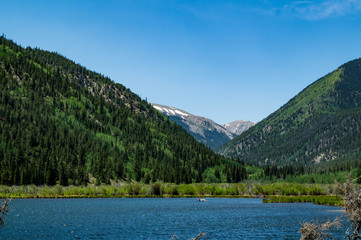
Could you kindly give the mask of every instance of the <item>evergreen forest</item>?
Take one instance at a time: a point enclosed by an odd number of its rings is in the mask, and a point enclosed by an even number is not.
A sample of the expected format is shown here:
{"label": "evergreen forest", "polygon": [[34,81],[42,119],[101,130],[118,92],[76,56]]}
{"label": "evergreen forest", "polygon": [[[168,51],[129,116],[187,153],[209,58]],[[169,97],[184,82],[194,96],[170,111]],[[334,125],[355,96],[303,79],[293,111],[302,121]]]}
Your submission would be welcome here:
{"label": "evergreen forest", "polygon": [[46,51],[36,48],[24,48],[2,36],[0,40],[0,185],[25,185],[29,184],[42,185],[86,185],[92,178],[98,184],[108,184],[112,181],[142,182],[147,183],[158,181],[177,183],[216,182],[238,182],[248,178],[244,165],[228,159],[217,154],[197,141],[179,126],[162,115],[144,100],[119,83],[115,83],[107,77],[92,71],[56,53]]}

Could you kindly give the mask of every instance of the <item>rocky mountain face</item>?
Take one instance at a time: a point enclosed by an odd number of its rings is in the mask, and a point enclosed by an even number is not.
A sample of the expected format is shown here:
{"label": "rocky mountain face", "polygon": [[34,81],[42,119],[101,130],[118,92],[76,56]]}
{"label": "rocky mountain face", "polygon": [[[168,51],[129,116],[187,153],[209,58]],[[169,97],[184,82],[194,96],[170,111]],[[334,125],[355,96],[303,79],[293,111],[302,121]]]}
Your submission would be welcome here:
{"label": "rocky mountain face", "polygon": [[223,124],[221,125],[230,132],[236,134],[237,136],[246,131],[251,127],[255,125],[257,123],[249,121],[238,120],[229,123]]}
{"label": "rocky mountain face", "polygon": [[304,166],[317,163],[328,164],[336,164],[359,160],[361,155],[361,58],[343,65],[307,87],[278,110],[238,137],[219,148],[218,152],[226,156],[240,158],[246,161],[263,165],[299,165]]}
{"label": "rocky mountain face", "polygon": [[152,104],[154,108],[170,118],[173,121],[177,123],[190,133],[196,140],[208,146],[214,150],[232,139],[237,136],[237,133],[241,132],[250,127],[247,126],[252,126],[252,122],[240,121],[236,121],[228,124],[220,125],[216,123],[212,120],[204,117],[194,115],[187,112],[183,110],[172,107],[156,104]]}

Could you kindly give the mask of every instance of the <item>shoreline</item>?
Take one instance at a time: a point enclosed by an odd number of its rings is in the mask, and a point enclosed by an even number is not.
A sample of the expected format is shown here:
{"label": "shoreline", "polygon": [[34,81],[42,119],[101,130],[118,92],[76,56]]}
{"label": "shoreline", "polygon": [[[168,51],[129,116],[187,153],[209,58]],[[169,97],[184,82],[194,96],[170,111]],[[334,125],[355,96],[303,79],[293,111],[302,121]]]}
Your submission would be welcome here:
{"label": "shoreline", "polygon": [[[29,195],[11,196],[12,199],[86,199],[109,198],[136,198],[140,199],[149,198],[147,199],[156,198],[195,198],[193,199],[202,198],[208,199],[215,198],[223,198],[227,199],[236,198],[248,198],[263,199],[262,202],[265,203],[313,203],[318,205],[322,205],[335,206],[342,207],[343,201],[341,197],[337,195],[300,195],[296,196],[292,195],[291,196],[281,195],[270,195],[266,196],[254,195],[108,195],[104,194],[92,195],[37,195],[27,194]],[[4,198],[2,195],[1,193],[0,197]]]}
{"label": "shoreline", "polygon": [[336,195],[335,185],[327,184],[308,184],[286,183],[264,183],[256,182],[234,183],[202,183],[180,184],[156,182],[151,184],[137,183],[129,183],[114,185],[60,186],[62,185],[46,186],[25,185],[17,186],[8,186],[0,185],[0,198],[8,198],[9,196],[14,199],[18,199],[69,198],[262,198],[264,203],[281,203],[304,202],[313,202],[316,204],[321,204],[335,206],[342,206],[342,198]]}
{"label": "shoreline", "polygon": [[[29,194],[27,195],[23,195],[19,196],[15,195],[11,195],[12,200],[13,199],[53,199],[64,198],[62,199],[71,198],[85,198],[83,199],[90,198],[257,198],[262,199],[266,196],[262,196],[240,195],[108,195],[104,194],[90,195],[37,195]],[[0,194],[0,198],[5,198],[5,194]]]}

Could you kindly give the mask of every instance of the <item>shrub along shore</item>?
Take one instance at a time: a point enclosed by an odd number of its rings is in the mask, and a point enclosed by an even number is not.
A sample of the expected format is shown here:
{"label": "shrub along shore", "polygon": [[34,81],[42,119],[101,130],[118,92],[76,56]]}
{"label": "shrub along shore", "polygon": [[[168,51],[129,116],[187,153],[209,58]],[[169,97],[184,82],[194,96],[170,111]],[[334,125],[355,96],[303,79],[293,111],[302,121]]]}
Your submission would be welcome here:
{"label": "shrub along shore", "polygon": [[341,196],[335,195],[313,195],[289,196],[281,196],[277,195],[277,196],[273,195],[263,199],[263,203],[288,203],[307,202],[311,202],[315,204],[323,205],[338,206],[342,206],[343,204],[343,200]]}
{"label": "shrub along shore", "polygon": [[267,203],[282,202],[313,202],[316,204],[337,205],[338,206],[342,204],[342,198],[336,195],[336,187],[332,184],[309,184],[287,183],[268,183],[252,182],[231,184],[227,183],[215,183],[213,184],[207,183],[181,184],[163,183],[157,182],[152,184],[130,183],[119,183],[112,185],[65,186],[58,185],[52,186],[37,186],[33,185],[19,186],[0,186],[0,198],[4,198],[11,194],[11,198],[109,198],[199,198],[197,197],[208,198],[264,198],[263,202]]}

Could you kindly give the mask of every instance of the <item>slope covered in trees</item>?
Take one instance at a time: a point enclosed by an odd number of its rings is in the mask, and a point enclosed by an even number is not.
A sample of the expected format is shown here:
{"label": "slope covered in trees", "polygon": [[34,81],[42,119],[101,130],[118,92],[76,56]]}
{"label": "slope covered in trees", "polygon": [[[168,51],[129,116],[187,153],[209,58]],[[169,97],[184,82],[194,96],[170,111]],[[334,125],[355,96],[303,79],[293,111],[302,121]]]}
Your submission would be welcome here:
{"label": "slope covered in trees", "polygon": [[218,152],[226,156],[238,157],[248,162],[280,166],[289,164],[298,165],[307,165],[327,162],[328,167],[332,162],[339,165],[347,161],[358,161],[361,157],[361,58],[343,65],[331,73],[311,84],[281,108],[238,137],[221,147]]}
{"label": "slope covered in trees", "polygon": [[63,185],[74,184],[86,184],[91,176],[95,177],[98,183],[109,183],[111,179],[132,180],[146,182],[159,180],[167,182],[184,183],[207,181],[218,181],[222,178],[237,182],[246,176],[240,176],[244,169],[240,164],[234,163],[216,154],[196,141],[180,127],[159,113],[145,101],[120,84],[116,84],[108,78],[89,70],[58,54],[28,47],[26,49],[0,36],[0,184],[45,184],[52,185],[59,183]]}

